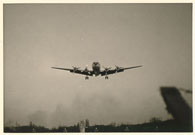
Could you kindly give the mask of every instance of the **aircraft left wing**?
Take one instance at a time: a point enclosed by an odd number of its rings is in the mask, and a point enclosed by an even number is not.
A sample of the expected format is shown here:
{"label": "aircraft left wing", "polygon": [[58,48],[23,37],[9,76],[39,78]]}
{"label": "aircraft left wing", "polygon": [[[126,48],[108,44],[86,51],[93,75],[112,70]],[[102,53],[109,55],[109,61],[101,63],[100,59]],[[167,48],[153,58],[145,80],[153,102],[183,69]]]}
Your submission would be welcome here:
{"label": "aircraft left wing", "polygon": [[78,68],[68,69],[70,68],[62,68],[56,67],[52,67],[50,68],[56,69],[70,71],[71,73],[75,73],[84,75],[93,76],[93,71],[87,70],[82,70]]}
{"label": "aircraft left wing", "polygon": [[117,67],[117,65],[115,69],[106,69],[102,71],[101,70],[101,74],[100,72],[101,76],[103,76],[116,73],[123,72],[128,69],[130,69],[142,67],[141,64],[140,66],[136,66],[123,68],[124,67]]}

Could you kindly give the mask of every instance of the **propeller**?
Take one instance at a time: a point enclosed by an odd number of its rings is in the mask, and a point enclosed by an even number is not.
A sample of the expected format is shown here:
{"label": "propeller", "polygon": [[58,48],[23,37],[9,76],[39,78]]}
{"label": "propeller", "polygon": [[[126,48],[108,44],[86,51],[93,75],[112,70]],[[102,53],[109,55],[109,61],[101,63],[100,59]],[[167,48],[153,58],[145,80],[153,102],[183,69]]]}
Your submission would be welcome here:
{"label": "propeller", "polygon": [[74,71],[76,71],[81,68],[79,67],[72,66]]}
{"label": "propeller", "polygon": [[115,65],[116,69],[116,72],[118,72],[122,69],[124,68],[122,67],[120,67]]}
{"label": "propeller", "polygon": [[116,69],[117,70],[119,70],[123,68],[115,65]]}
{"label": "propeller", "polygon": [[84,71],[86,72],[90,71],[88,69],[88,65],[86,65],[86,67]]}
{"label": "propeller", "polygon": [[112,68],[110,67],[106,67],[102,66],[105,70],[106,71],[110,70]]}

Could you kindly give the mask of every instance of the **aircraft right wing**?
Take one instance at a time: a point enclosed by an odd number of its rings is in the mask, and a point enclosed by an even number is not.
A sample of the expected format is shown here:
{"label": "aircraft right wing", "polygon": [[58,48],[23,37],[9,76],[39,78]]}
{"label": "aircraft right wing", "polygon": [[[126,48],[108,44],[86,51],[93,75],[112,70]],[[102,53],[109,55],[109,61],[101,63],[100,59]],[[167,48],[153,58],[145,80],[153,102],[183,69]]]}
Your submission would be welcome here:
{"label": "aircraft right wing", "polygon": [[117,65],[115,69],[106,69],[101,72],[101,76],[103,76],[116,73],[122,72],[128,69],[139,68],[137,67],[142,67],[141,64],[140,66],[136,66],[123,68],[124,67],[117,67]]}
{"label": "aircraft right wing", "polygon": [[50,68],[56,69],[70,71],[71,73],[75,73],[84,75],[93,76],[93,71],[87,70],[80,70],[79,68],[73,67],[73,69],[66,68],[52,67]]}

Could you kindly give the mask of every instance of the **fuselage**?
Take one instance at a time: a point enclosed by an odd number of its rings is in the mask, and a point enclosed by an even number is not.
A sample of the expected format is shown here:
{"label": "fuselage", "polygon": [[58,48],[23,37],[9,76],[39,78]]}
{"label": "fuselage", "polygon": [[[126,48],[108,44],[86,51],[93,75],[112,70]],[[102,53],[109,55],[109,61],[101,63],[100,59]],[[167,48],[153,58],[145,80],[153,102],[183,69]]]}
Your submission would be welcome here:
{"label": "fuselage", "polygon": [[96,76],[98,76],[100,73],[100,63],[98,62],[93,62],[92,64],[92,68],[95,75]]}

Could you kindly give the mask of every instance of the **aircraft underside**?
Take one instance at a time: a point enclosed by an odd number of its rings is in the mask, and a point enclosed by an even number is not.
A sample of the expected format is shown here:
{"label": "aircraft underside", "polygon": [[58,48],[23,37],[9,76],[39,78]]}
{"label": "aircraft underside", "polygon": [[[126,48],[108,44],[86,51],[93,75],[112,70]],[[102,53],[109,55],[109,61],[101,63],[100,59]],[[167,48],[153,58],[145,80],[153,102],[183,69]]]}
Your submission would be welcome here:
{"label": "aircraft underside", "polygon": [[78,67],[74,67],[74,65],[72,69],[68,68],[53,67],[51,68],[62,70],[70,71],[71,73],[82,74],[80,75],[85,75],[85,80],[88,80],[89,78],[89,76],[97,76],[102,75],[100,76],[105,76],[105,79],[108,79],[108,75],[117,73],[122,72],[128,69],[138,68],[139,67],[143,67],[141,66],[125,67],[127,68],[115,66],[115,69],[113,69],[110,67],[102,67],[105,69],[101,70],[100,67],[100,63],[98,62],[93,62],[92,65],[92,70],[88,70],[87,66],[84,70],[83,70]]}

